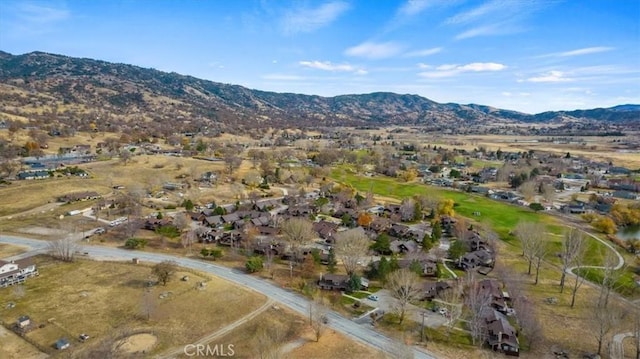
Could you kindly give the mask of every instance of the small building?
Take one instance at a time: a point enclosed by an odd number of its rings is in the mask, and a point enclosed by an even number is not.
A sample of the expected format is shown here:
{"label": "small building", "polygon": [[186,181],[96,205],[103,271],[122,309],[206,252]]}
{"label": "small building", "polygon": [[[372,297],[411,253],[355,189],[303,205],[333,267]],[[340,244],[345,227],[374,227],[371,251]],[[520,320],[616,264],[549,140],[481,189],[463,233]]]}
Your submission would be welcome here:
{"label": "small building", "polygon": [[66,338],[62,338],[57,341],[56,340],[55,346],[57,350],[64,350],[68,348],[69,348],[70,344],[68,340]]}
{"label": "small building", "polygon": [[16,325],[19,327],[17,328],[23,329],[30,325],[31,323],[29,316],[23,315],[19,317],[16,323]]}

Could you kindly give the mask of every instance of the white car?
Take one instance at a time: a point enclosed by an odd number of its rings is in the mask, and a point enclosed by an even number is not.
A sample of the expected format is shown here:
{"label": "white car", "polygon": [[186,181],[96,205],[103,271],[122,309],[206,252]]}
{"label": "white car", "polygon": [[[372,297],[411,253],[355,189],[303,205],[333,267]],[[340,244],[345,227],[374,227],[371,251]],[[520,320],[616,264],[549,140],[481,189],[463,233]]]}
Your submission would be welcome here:
{"label": "white car", "polygon": [[378,301],[379,297],[376,295],[370,295],[366,298],[372,301]]}

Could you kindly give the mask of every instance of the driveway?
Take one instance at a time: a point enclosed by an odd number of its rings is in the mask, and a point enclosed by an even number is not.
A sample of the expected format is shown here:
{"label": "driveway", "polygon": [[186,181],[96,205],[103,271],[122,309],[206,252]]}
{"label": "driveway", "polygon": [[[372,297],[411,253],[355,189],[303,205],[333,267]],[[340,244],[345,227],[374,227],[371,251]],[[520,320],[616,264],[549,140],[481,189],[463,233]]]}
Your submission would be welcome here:
{"label": "driveway", "polygon": [[[134,258],[144,261],[157,263],[166,260],[173,260],[180,266],[212,274],[256,291],[306,317],[310,303],[307,299],[294,292],[276,286],[267,281],[248,275],[242,272],[208,262],[169,255],[97,246],[83,246],[79,251],[87,252],[92,259],[99,260],[130,260]],[[334,311],[329,311],[327,315],[329,320],[328,326],[334,330],[354,340],[383,352],[394,355],[392,351],[395,345],[393,340],[367,326],[360,325],[353,321],[342,316]],[[0,243],[5,243],[32,247],[33,251],[10,258],[13,259],[24,258],[39,252],[45,252],[47,248],[46,241],[14,236],[0,236]],[[435,356],[423,350],[414,348],[414,357],[418,359],[435,359]]]}
{"label": "driveway", "polygon": [[[408,304],[405,316],[405,320],[412,320],[418,323],[422,323],[422,314],[425,313],[425,326],[432,328],[437,328],[446,324],[447,320],[444,316],[429,310],[423,309],[412,304]],[[378,301],[373,301],[367,298],[362,299],[362,302],[367,305],[381,310],[385,313],[390,313],[395,311],[397,307],[395,303],[399,302],[394,298],[392,296],[388,290],[383,289],[375,293],[378,297]]]}

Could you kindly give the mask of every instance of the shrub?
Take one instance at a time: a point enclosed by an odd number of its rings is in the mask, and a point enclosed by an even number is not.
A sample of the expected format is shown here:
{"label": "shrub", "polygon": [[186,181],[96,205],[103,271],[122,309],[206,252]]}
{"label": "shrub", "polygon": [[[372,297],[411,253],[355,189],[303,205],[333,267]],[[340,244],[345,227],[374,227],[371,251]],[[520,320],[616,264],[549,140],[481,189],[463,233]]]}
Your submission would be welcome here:
{"label": "shrub", "polygon": [[249,258],[245,264],[247,271],[251,273],[255,273],[261,271],[263,267],[263,261],[261,257],[257,256],[254,256]]}

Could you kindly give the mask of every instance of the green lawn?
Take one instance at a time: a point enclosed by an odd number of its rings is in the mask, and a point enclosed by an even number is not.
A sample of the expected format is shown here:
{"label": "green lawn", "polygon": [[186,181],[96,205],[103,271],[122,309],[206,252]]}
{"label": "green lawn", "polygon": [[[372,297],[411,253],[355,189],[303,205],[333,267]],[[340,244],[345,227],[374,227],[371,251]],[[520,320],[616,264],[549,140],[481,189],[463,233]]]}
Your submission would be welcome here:
{"label": "green lawn", "polygon": [[[615,291],[627,297],[631,297],[638,293],[639,289],[634,280],[634,274],[631,269],[627,268],[616,272],[619,277],[615,283],[614,288]],[[602,284],[604,273],[604,271],[600,269],[579,269],[577,271],[579,275],[585,276],[586,279],[597,284]]]}
{"label": "green lawn", "polygon": [[[426,185],[418,182],[404,183],[392,178],[380,176],[372,177],[357,176],[348,166],[341,166],[332,170],[331,175],[334,180],[347,184],[363,193],[371,190],[378,195],[400,199],[417,195],[423,195],[445,199],[452,199],[456,203],[455,210],[457,214],[487,225],[493,229],[507,243],[516,251],[520,250],[520,244],[511,233],[513,229],[520,221],[541,222],[546,224],[548,234],[549,252],[548,260],[555,264],[559,264],[560,260],[555,254],[560,252],[562,236],[564,228],[557,219],[547,214],[535,212],[527,208],[490,199],[486,197],[460,191]],[[592,265],[602,265],[603,261],[604,246],[593,239],[588,239],[585,264]],[[474,216],[473,212],[480,212],[480,216]]]}
{"label": "green lawn", "polygon": [[[371,190],[376,194],[400,199],[417,195],[425,195],[440,198],[453,199],[456,204],[455,211],[461,215],[490,225],[504,240],[509,241],[514,238],[509,233],[519,221],[543,222],[549,224],[549,232],[558,233],[562,230],[554,218],[542,213],[538,213],[526,208],[492,200],[488,198],[467,193],[436,187],[414,182],[410,183],[399,182],[395,179],[386,177],[365,177],[354,174],[350,169],[343,166],[333,170],[331,174],[335,180],[353,186],[357,191],[366,192]],[[479,217],[473,216],[473,212],[481,212]]]}

